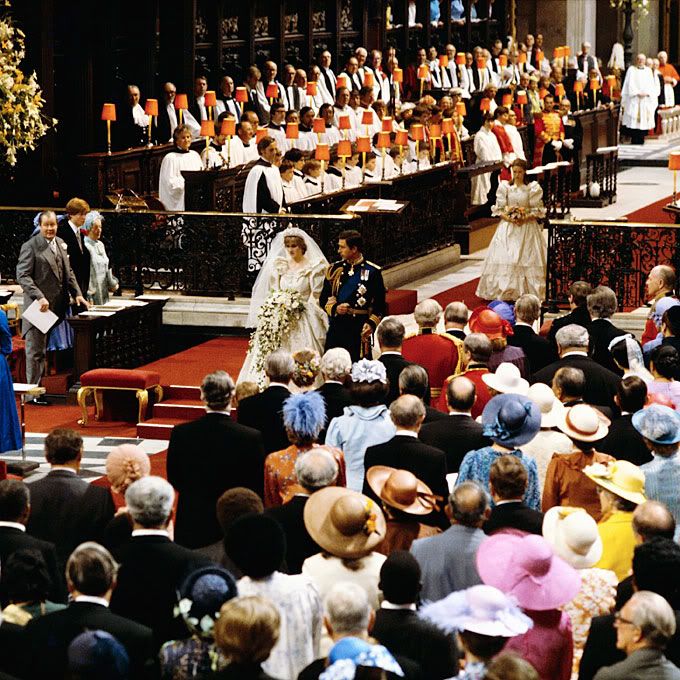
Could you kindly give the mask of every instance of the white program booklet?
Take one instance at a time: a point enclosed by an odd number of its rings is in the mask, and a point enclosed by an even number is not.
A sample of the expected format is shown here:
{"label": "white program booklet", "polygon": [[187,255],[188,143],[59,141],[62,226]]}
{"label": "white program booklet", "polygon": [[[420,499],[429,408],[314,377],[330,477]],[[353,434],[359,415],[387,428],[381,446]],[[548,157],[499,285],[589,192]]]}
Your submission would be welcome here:
{"label": "white program booklet", "polygon": [[47,311],[41,312],[38,300],[35,300],[32,304],[23,311],[23,318],[26,320],[45,334],[55,325],[58,320],[58,316],[48,309]]}

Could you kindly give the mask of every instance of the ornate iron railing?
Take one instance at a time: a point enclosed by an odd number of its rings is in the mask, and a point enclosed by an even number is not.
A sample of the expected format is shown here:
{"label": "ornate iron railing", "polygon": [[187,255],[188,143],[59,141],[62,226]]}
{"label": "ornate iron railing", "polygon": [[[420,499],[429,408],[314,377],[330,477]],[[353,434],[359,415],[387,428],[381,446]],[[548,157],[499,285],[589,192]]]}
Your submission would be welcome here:
{"label": "ornate iron railing", "polygon": [[678,269],[680,265],[680,231],[679,226],[639,223],[584,221],[550,220],[548,226],[547,303],[552,305],[566,302],[569,285],[575,280],[583,280],[595,285],[607,285],[616,292],[620,310],[638,307],[644,304],[644,287],[647,274],[656,264],[669,264]]}

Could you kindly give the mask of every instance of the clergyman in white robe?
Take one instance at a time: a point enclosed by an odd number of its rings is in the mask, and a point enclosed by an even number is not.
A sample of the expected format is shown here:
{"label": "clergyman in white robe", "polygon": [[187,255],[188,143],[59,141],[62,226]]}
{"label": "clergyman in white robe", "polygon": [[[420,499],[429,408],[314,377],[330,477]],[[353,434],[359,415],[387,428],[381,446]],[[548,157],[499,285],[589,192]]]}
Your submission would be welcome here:
{"label": "clergyman in white robe", "polygon": [[655,112],[658,104],[657,93],[657,83],[652,70],[646,66],[632,65],[627,70],[621,94],[621,99],[623,111],[622,124],[633,131],[640,130],[641,134],[633,134],[634,141],[640,144],[644,143],[644,132],[654,129],[655,123]]}
{"label": "clergyman in white robe", "polygon": [[[474,149],[478,163],[484,162],[503,161],[503,156],[495,134],[489,129],[488,131],[484,126],[474,135]],[[491,172],[472,177],[472,194],[471,203],[474,205],[484,205],[487,201],[487,196],[491,186]]]}
{"label": "clergyman in white robe", "polygon": [[176,149],[165,155],[161,164],[159,179],[159,197],[167,211],[185,211],[185,181],[181,171],[194,171],[203,169],[203,164],[200,156],[195,150],[181,151]]}

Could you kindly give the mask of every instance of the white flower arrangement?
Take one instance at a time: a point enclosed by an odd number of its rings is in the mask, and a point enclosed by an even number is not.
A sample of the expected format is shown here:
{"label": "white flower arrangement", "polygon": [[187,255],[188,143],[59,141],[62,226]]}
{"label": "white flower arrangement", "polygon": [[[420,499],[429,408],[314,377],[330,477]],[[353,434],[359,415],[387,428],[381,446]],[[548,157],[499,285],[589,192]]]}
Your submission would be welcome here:
{"label": "white flower arrangement", "polygon": [[[183,598],[175,605],[173,613],[175,618],[182,617],[192,628],[196,629],[202,634],[211,635],[215,622],[210,616],[204,615],[200,621],[195,617],[188,616],[194,603],[188,598]],[[219,612],[215,612],[215,619],[219,618]]]}
{"label": "white flower arrangement", "polygon": [[[25,55],[25,35],[20,29],[15,27],[8,13],[0,18],[0,158],[12,166],[17,163],[17,151],[35,150],[38,142],[50,128],[57,124],[57,120],[46,118],[41,112],[45,102],[34,71],[27,79],[19,67]],[[4,0],[4,7],[10,8],[9,0]]]}
{"label": "white flower arrangement", "polygon": [[305,302],[298,291],[291,289],[273,290],[259,309],[257,327],[250,337],[249,350],[253,355],[253,364],[258,376],[258,385],[261,389],[265,387],[266,379],[264,372],[264,365],[267,356],[281,347],[282,341],[295,328],[305,309]]}

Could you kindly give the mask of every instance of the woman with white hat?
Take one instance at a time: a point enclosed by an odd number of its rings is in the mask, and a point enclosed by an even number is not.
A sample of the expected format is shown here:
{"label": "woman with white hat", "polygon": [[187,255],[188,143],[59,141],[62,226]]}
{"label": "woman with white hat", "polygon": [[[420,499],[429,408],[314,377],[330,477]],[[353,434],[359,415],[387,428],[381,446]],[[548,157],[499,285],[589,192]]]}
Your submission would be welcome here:
{"label": "woman with white hat", "polygon": [[595,520],[581,508],[563,507],[553,507],[545,515],[543,525],[543,535],[558,556],[580,572],[581,580],[581,587],[577,595],[562,608],[571,618],[574,651],[572,669],[572,680],[576,680],[583,651],[589,633],[592,617],[609,614],[614,609],[618,579],[612,570],[593,567],[602,556],[602,543]]}
{"label": "woman with white hat", "polygon": [[603,545],[603,554],[596,566],[614,571],[619,581],[624,580],[629,574],[632,567],[632,559],[636,541],[632,527],[633,513],[638,504],[645,502],[645,479],[644,474],[639,467],[625,460],[618,460],[608,465],[594,464],[584,468],[583,473],[597,484],[602,511],[602,518],[598,525],[598,529]]}
{"label": "woman with white hat", "polygon": [[564,434],[555,429],[564,409],[563,404],[558,400],[550,387],[543,383],[534,383],[528,390],[527,397],[539,406],[541,413],[541,429],[532,440],[523,446],[523,452],[532,457],[536,462],[539,480],[539,489],[543,492],[548,465],[554,453],[563,454],[571,452],[573,448],[571,440]]}

